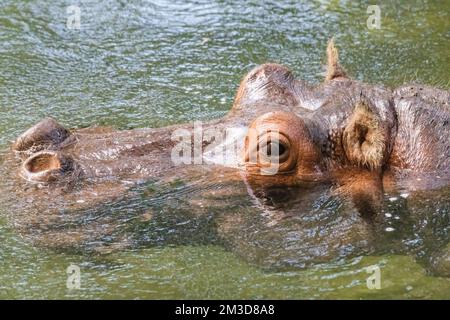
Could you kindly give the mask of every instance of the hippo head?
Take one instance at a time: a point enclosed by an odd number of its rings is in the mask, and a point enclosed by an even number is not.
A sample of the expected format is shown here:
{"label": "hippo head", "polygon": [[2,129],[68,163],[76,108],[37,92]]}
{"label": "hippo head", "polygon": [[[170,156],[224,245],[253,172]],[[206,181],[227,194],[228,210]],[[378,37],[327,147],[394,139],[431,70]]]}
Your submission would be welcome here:
{"label": "hippo head", "polygon": [[325,82],[317,86],[312,86],[302,81],[296,80],[287,68],[276,64],[268,64],[257,67],[248,74],[241,83],[231,114],[240,117],[246,113],[251,113],[253,117],[248,126],[248,132],[244,142],[243,161],[247,180],[253,188],[266,190],[274,187],[303,186],[311,182],[328,182],[338,184],[338,189],[351,196],[355,202],[366,211],[380,198],[382,190],[382,174],[388,163],[395,141],[397,130],[396,115],[391,97],[391,90],[383,87],[366,85],[348,78],[337,60],[337,52],[331,40],[328,47],[328,72]]}
{"label": "hippo head", "polygon": [[[223,241],[242,256],[255,258],[268,257],[270,264],[303,264],[307,262],[324,261],[366,250],[379,241],[369,241],[375,233],[373,221],[380,211],[391,168],[406,169],[415,172],[433,170],[443,177],[450,164],[448,142],[450,93],[410,86],[392,90],[381,86],[369,85],[350,79],[338,62],[337,51],[332,41],[328,45],[328,70],[324,83],[314,86],[295,78],[290,70],[278,64],[264,64],[253,69],[242,80],[230,113],[223,118],[202,124],[203,131],[188,123],[161,128],[136,129],[119,131],[100,127],[68,130],[52,119],[45,119],[28,130],[17,139],[1,168],[5,190],[11,204],[11,219],[20,232],[36,243],[50,247],[101,250],[114,246],[123,247],[174,241],[179,244],[180,238],[170,236],[184,234],[190,243],[194,239],[204,242],[200,232],[208,231],[219,244]],[[230,158],[214,156],[230,143],[234,146],[235,140],[239,140],[236,150]],[[238,128],[225,141],[212,139],[214,132],[222,136],[231,128]],[[174,160],[181,150],[185,155]],[[263,249],[268,244],[273,246],[267,250]]]}
{"label": "hippo head", "polygon": [[[228,116],[204,125],[205,129],[214,128],[223,131],[231,127],[239,126],[247,129],[240,131],[241,148],[232,165],[242,168],[245,178],[254,189],[264,189],[303,186],[309,183],[324,182],[334,183],[364,208],[370,207],[366,202],[374,200],[374,195],[380,195],[382,171],[388,160],[393,146],[397,129],[391,91],[383,87],[371,86],[349,79],[338,61],[338,53],[331,40],[328,46],[328,71],[325,82],[314,87],[303,81],[296,80],[290,70],[278,64],[265,64],[250,71],[244,78],[237,92],[233,107]],[[69,131],[52,119],[45,119],[21,135],[12,147],[22,160],[19,175],[27,181],[64,186],[81,185],[80,190],[86,190],[84,182],[94,183],[99,190],[102,184],[107,185],[105,194],[124,192],[124,181],[142,181],[168,174],[179,164],[173,162],[173,154],[177,147],[173,137],[176,131],[183,131],[190,126],[184,125],[155,129],[144,129],[119,132],[98,128]],[[206,141],[204,132],[199,142],[207,147],[210,141]],[[194,161],[181,164],[198,164]],[[187,147],[191,149],[190,139]],[[193,149],[197,146],[194,140]]]}

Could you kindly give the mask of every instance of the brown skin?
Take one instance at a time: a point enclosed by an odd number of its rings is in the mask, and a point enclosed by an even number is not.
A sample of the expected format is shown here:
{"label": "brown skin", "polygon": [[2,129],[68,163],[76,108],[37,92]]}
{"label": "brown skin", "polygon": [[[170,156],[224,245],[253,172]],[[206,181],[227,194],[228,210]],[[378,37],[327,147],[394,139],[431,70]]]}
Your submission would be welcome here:
{"label": "brown skin", "polygon": [[[331,41],[328,47],[328,73],[324,82],[316,87],[296,79],[286,67],[276,64],[265,64],[250,71],[241,82],[231,111],[226,117],[203,125],[204,130],[213,128],[223,131],[229,127],[241,126],[250,128],[237,164],[242,170],[215,165],[189,165],[175,166],[171,160],[171,151],[177,142],[170,139],[174,129],[192,129],[192,125],[177,125],[164,128],[117,131],[106,128],[94,128],[69,131],[51,119],[45,119],[18,138],[2,169],[6,182],[6,194],[11,195],[11,218],[17,228],[34,242],[49,247],[101,250],[172,241],[157,233],[161,209],[156,210],[154,200],[161,197],[170,203],[164,192],[152,189],[153,182],[164,191],[167,186],[177,189],[177,178],[184,177],[189,198],[185,210],[169,211],[176,221],[189,217],[199,223],[192,228],[172,226],[175,233],[174,242],[179,243],[180,233],[190,242],[199,237],[199,230],[209,229],[211,220],[215,222],[211,236],[254,263],[272,266],[302,266],[371,251],[376,243],[375,223],[383,205],[383,192],[398,185],[397,175],[412,171],[416,174],[432,172],[447,175],[449,166],[449,93],[430,88],[404,87],[394,91],[380,86],[372,86],[349,79],[338,61],[338,52]],[[261,174],[275,158],[279,164],[275,174]],[[303,247],[292,246],[290,235],[298,233]],[[250,193],[251,203],[243,207],[240,199]],[[228,199],[227,215],[223,211],[223,199]],[[332,211],[327,204],[343,203]],[[310,237],[318,227],[322,230],[321,235]],[[203,148],[214,142],[203,138]],[[26,204],[16,202],[17,198],[27,199]],[[252,228],[262,232],[249,233]],[[253,212],[255,207],[264,213]],[[316,203],[321,198],[324,204]]]}

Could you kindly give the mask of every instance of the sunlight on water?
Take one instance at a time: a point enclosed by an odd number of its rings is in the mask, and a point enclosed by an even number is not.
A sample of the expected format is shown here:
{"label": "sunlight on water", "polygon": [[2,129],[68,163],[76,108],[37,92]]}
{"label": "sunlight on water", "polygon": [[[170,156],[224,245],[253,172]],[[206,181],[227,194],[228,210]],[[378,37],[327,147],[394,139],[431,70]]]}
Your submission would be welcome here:
{"label": "sunlight on water", "polygon": [[[355,79],[392,86],[414,81],[450,89],[450,3],[440,2],[402,1],[402,5],[388,2],[381,4],[382,20],[381,30],[368,30],[366,9],[371,2],[329,1],[250,1],[244,6],[241,1],[153,1],[77,1],[81,9],[80,30],[69,30],[66,26],[68,0],[53,5],[46,1],[3,0],[0,4],[0,145],[3,150],[16,136],[44,117],[52,116],[66,126],[78,128],[104,124],[118,129],[161,126],[195,120],[207,120],[223,116],[230,108],[241,77],[253,66],[269,61],[285,64],[300,78],[316,83],[323,80],[325,47],[329,38],[334,36],[344,66]],[[149,182],[106,208],[136,236],[129,241],[140,245],[112,252],[59,252],[33,246],[17,233],[5,217],[14,215],[6,201],[0,203],[0,298],[311,298],[450,298],[450,280],[428,275],[420,258],[428,255],[426,248],[444,246],[448,235],[448,188],[431,194],[419,194],[407,211],[404,206],[410,190],[385,195],[387,204],[377,231],[385,236],[375,255],[340,260],[300,270],[276,263],[276,256],[291,262],[291,256],[282,256],[279,248],[263,247],[265,251],[274,250],[270,268],[262,268],[248,258],[254,256],[256,262],[259,251],[250,252],[247,260],[234,253],[232,248],[219,240],[207,218],[197,223],[178,217],[164,221],[164,213],[186,207],[187,214],[208,216],[219,212],[240,213],[247,218],[257,210],[240,188],[200,179],[196,182],[176,180]],[[366,267],[377,264],[382,268],[382,290],[368,290]],[[81,271],[81,289],[66,289],[67,266],[77,264]],[[154,210],[138,219],[157,217],[156,222],[140,227],[133,210],[145,210]],[[242,236],[234,244],[245,246],[251,228],[244,224],[237,229]],[[202,204],[202,194],[219,194],[209,198],[209,207]],[[20,199],[14,199],[18,208],[28,205]],[[399,248],[412,255],[399,255]],[[330,200],[330,207],[335,210],[338,205]]]}

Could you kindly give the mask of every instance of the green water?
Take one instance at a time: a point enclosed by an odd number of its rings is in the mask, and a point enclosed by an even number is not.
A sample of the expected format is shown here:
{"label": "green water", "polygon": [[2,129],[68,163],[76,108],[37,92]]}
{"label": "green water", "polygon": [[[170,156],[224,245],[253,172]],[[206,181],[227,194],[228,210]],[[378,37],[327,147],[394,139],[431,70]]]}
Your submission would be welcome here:
{"label": "green water", "polygon": [[[298,77],[317,83],[323,79],[324,52],[327,40],[333,35],[340,50],[342,63],[354,78],[372,83],[381,83],[392,86],[414,81],[450,89],[450,1],[378,1],[382,17],[380,30],[368,30],[366,8],[372,2],[334,1],[253,1],[245,4],[241,1],[154,1],[135,0],[123,1],[47,1],[1,0],[0,8],[0,145],[3,149],[22,131],[45,116],[52,116],[68,127],[85,127],[97,124],[123,128],[154,127],[200,119],[207,120],[223,116],[229,109],[241,77],[253,66],[269,61],[288,65]],[[450,279],[430,276],[412,257],[389,254],[355,258],[297,271],[271,272],[248,264],[220,246],[171,246],[120,251],[106,256],[70,255],[33,247],[0,218],[0,298],[450,298]],[[375,264],[381,266],[382,282],[381,290],[369,290],[366,286],[366,267]],[[81,8],[81,30],[71,30],[66,27],[66,7],[75,3]],[[81,267],[81,289],[66,289],[66,269],[71,263]]]}

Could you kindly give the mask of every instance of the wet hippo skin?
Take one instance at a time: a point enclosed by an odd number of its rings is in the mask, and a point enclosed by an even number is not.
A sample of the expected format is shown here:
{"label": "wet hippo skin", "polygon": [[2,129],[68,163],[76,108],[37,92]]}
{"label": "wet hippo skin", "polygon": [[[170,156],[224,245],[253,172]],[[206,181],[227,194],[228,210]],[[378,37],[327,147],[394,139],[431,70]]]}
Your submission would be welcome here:
{"label": "wet hippo skin", "polygon": [[[317,86],[296,79],[290,70],[278,64],[264,64],[253,69],[244,77],[238,89],[231,111],[223,118],[202,124],[200,135],[201,158],[185,163],[174,163],[174,153],[180,142],[177,132],[192,132],[192,149],[196,148],[194,124],[183,124],[160,128],[119,131],[103,127],[69,130],[51,118],[44,119],[17,138],[2,164],[4,198],[9,198],[11,207],[8,219],[22,235],[37,245],[62,250],[105,252],[144,245],[220,244],[252,263],[269,268],[303,268],[313,264],[377,252],[397,252],[417,255],[430,270],[446,275],[450,267],[440,257],[446,257],[448,207],[445,201],[434,202],[443,219],[437,219],[432,230],[442,230],[439,242],[424,248],[412,248],[384,233],[386,222],[383,218],[393,204],[386,200],[386,193],[408,192],[397,204],[406,217],[401,228],[418,224],[426,218],[428,209],[414,210],[415,214],[408,215],[412,208],[421,207],[419,199],[425,194],[433,200],[433,192],[448,194],[449,174],[450,92],[420,85],[406,85],[396,89],[366,84],[350,79],[339,64],[337,50],[331,40],[327,48],[328,68],[325,81]],[[236,142],[236,153],[225,161],[219,155],[222,149]],[[232,140],[210,138],[212,132],[221,136],[230,128],[234,128]],[[419,235],[422,240],[430,236],[428,229]],[[265,172],[274,165],[275,171]]]}

